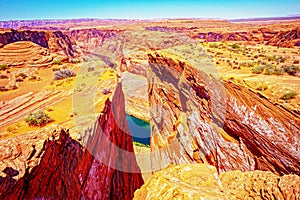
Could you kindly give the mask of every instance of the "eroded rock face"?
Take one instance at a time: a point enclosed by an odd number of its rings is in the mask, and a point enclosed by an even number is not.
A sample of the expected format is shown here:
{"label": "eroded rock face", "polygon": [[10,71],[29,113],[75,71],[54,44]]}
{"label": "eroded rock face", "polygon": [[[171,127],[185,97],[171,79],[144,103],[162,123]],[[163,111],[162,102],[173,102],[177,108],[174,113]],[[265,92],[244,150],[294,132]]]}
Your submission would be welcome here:
{"label": "eroded rock face", "polygon": [[[7,153],[5,157],[11,157],[11,162],[6,162],[6,167],[3,171],[7,175],[0,178],[0,199],[38,199],[42,198],[47,199],[132,199],[135,190],[143,184],[143,180],[133,152],[133,145],[125,117],[124,98],[120,83],[116,88],[112,102],[108,98],[102,112],[95,125],[94,129],[83,138],[84,142],[80,142],[71,138],[68,132],[63,130],[59,134],[59,138],[54,136],[50,139],[45,140],[42,146],[34,147],[28,156],[23,155],[21,145],[17,150],[21,151],[21,155],[15,156],[15,153]],[[17,162],[26,166],[24,174],[20,179],[14,178],[19,172],[15,169],[13,157],[19,157]]]}
{"label": "eroded rock face", "polygon": [[115,30],[101,30],[97,29],[93,28],[95,29],[81,29],[73,30],[69,32],[70,37],[74,39],[78,45],[85,50],[88,51],[92,50],[99,46],[101,46],[106,39],[110,39],[110,38],[114,39],[121,31]]}
{"label": "eroded rock face", "polygon": [[60,53],[58,54],[64,55],[68,57],[72,57],[76,56],[77,52],[72,47],[74,44],[68,36],[64,34],[60,31],[41,31],[19,30],[14,30],[12,29],[11,31],[7,31],[3,32],[0,33],[0,43],[4,45],[6,45],[14,42],[23,41],[30,41],[50,50],[50,53]]}
{"label": "eroded rock face", "polygon": [[300,177],[296,175],[285,175],[280,177],[269,172],[257,171],[246,172],[236,171],[224,172],[219,175],[214,167],[204,164],[181,164],[183,165],[171,166],[152,175],[140,189],[135,192],[134,199],[300,199]]}
{"label": "eroded rock face", "polygon": [[192,38],[196,39],[200,39],[205,41],[208,42],[231,41],[246,41],[251,42],[262,43],[266,42],[267,46],[268,45],[283,47],[289,47],[300,46],[300,34],[299,29],[295,29],[286,31],[280,31],[272,30],[264,28],[260,28],[260,29],[252,31],[253,32],[236,32],[222,33],[212,32],[202,33],[202,32],[195,34],[197,35],[192,35]]}
{"label": "eroded rock face", "polygon": [[156,53],[148,56],[150,67],[148,72],[150,112],[152,118],[151,123],[151,160],[153,170],[157,170],[165,167],[170,164],[197,163],[208,163],[216,167],[218,172],[234,170],[250,171],[257,169],[271,171],[280,175],[289,173],[300,174],[299,140],[300,120],[296,114],[270,102],[265,98],[247,88],[228,82],[222,82],[201,70],[201,63],[197,68],[177,60]]}

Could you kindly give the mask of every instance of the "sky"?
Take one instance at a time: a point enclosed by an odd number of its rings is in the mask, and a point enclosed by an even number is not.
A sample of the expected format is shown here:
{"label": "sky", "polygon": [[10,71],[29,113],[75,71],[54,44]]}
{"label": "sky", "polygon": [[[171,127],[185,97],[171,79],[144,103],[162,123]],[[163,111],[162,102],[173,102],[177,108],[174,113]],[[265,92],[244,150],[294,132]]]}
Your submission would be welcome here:
{"label": "sky", "polygon": [[90,18],[113,19],[147,19],[170,18],[208,18],[237,19],[246,18],[267,17],[286,16],[300,14],[300,0],[286,0],[282,1],[274,0],[229,0],[225,1],[217,0],[145,0],[138,1],[134,0],[48,0],[0,0],[0,9],[1,7],[0,18],[1,21],[14,20],[47,19],[67,19]]}

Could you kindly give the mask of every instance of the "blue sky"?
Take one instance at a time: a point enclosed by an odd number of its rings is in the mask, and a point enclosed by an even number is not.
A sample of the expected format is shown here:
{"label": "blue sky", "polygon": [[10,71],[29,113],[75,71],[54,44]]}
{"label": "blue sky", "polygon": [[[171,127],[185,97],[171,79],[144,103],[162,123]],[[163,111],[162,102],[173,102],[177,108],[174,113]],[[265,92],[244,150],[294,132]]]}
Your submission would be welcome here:
{"label": "blue sky", "polygon": [[231,0],[226,1],[216,0],[212,1],[206,0],[166,0],[162,1],[156,0],[144,0],[146,1],[129,0],[79,0],[0,0],[0,20],[55,19],[86,18],[95,18],[136,19],[171,18],[185,18],[189,17],[206,18],[224,18],[231,19],[236,18],[267,17],[282,16],[300,14],[300,0],[287,0],[283,1],[271,0],[262,1],[262,0]]}

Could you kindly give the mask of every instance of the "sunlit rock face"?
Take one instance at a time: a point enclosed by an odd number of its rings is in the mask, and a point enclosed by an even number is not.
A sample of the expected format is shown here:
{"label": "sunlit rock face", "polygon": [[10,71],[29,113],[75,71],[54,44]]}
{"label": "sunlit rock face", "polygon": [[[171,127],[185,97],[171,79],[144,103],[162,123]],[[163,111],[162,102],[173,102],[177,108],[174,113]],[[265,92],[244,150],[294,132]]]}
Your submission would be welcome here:
{"label": "sunlit rock face", "polygon": [[8,31],[2,32],[0,34],[0,44],[5,45],[16,42],[21,41],[25,41],[32,42],[44,48],[48,49],[51,53],[55,53],[66,58],[70,58],[76,56],[78,56],[78,53],[73,47],[76,43],[68,36],[60,31],[40,31],[20,30],[12,30]]}
{"label": "sunlit rock face", "polygon": [[151,155],[152,169],[157,170],[165,167],[170,164],[197,163],[207,163],[215,166],[218,172],[233,170],[249,171],[257,169],[271,171],[280,175],[289,173],[300,174],[299,136],[300,124],[299,116],[277,105],[273,104],[263,97],[247,88],[228,82],[223,82],[208,73],[202,64],[194,66],[160,53],[149,54],[149,68],[148,73],[149,89],[148,87],[151,121]]}
{"label": "sunlit rock face", "polygon": [[300,194],[300,177],[296,175],[290,175],[278,176],[270,172],[258,171],[244,172],[238,171],[223,172],[219,175],[215,167],[205,164],[183,164],[181,165],[171,166],[152,175],[140,189],[135,192],[134,199],[199,199],[275,199],[298,199]]}
{"label": "sunlit rock face", "polygon": [[[125,117],[124,98],[121,88],[121,84],[117,84],[115,91],[111,101],[107,99],[103,110],[97,121],[93,130],[89,132],[79,141],[71,138],[68,132],[63,130],[44,141],[42,148],[39,141],[36,147],[31,146],[17,145],[18,156],[14,153],[8,154],[9,158],[5,158],[7,167],[4,171],[6,172],[6,176],[0,178],[0,199],[132,199],[134,193],[144,182],[135,158],[132,141]],[[20,173],[14,167],[13,162],[26,165],[24,175],[18,179],[14,178]],[[25,141],[30,144],[30,139]]]}

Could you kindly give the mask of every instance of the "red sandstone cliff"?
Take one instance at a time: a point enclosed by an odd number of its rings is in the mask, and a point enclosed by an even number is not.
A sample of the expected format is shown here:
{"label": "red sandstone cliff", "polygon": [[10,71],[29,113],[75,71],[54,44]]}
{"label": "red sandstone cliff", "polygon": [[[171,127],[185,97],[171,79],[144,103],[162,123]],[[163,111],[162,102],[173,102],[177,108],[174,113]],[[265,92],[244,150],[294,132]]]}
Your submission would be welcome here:
{"label": "red sandstone cliff", "polygon": [[[25,175],[18,180],[13,179],[19,172],[13,169],[14,165],[8,165],[5,171],[7,175],[0,178],[0,199],[104,199],[132,199],[135,190],[143,184],[143,180],[133,152],[133,146],[131,137],[129,133],[125,117],[124,102],[124,98],[120,83],[116,88],[112,102],[108,98],[105,107],[97,121],[93,131],[87,135],[87,143],[83,145],[70,137],[67,131],[62,130],[58,139],[46,140],[41,150],[34,149],[26,158],[24,162],[26,166]],[[21,159],[20,154],[15,158],[12,154],[10,159]]]}
{"label": "red sandstone cliff", "polygon": [[68,57],[73,57],[77,55],[77,54],[76,50],[72,46],[76,44],[72,41],[71,41],[70,37],[66,35],[60,31],[40,31],[20,30],[13,30],[13,29],[9,31],[0,32],[0,46],[9,44],[14,42],[21,41],[30,41],[50,50],[50,53],[56,53],[67,56]]}

